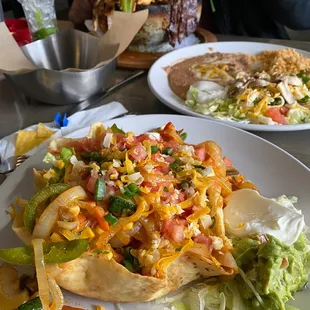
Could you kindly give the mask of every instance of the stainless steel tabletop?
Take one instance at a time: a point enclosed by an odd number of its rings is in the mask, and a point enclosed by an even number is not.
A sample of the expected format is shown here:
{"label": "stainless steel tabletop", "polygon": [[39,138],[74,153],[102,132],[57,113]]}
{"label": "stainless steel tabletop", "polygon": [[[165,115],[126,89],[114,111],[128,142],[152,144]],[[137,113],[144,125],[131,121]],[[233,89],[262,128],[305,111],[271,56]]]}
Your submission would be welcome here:
{"label": "stainless steel tabletop", "polygon": [[[47,122],[52,121],[57,112],[63,113],[69,110],[71,106],[54,106],[27,100],[17,91],[13,87],[10,82],[0,75],[0,138],[17,130],[39,122]],[[115,100],[120,102],[131,112],[137,114],[176,114],[176,112],[167,107],[158,100],[154,96],[149,89],[147,83],[146,75],[135,80],[109,96],[99,103],[104,104]],[[292,132],[256,132],[254,133],[277,145],[290,153],[310,168],[310,130],[306,131]],[[284,45],[305,50],[310,52],[310,42],[289,41],[269,39],[258,39],[243,37],[221,36],[217,37],[219,41],[257,41]],[[128,70],[116,70],[115,80],[123,78],[132,72]]]}

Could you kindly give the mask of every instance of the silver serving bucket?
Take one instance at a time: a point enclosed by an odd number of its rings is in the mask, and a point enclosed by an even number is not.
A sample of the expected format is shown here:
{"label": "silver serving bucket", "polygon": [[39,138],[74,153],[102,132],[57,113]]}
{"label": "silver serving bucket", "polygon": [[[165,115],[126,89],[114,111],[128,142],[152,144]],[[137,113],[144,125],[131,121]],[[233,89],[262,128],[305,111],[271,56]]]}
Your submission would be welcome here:
{"label": "silver serving bucket", "polygon": [[[96,65],[99,49],[99,45],[100,39],[85,33],[72,29],[61,30],[61,31],[42,40],[36,41],[22,47],[24,54],[39,68],[33,72],[17,75],[6,75],[25,95],[42,102],[59,105],[72,104],[85,100],[111,85],[111,77],[115,69],[115,60],[102,67],[91,69]],[[74,72],[60,71],[68,68],[84,69],[88,71],[78,72]]]}

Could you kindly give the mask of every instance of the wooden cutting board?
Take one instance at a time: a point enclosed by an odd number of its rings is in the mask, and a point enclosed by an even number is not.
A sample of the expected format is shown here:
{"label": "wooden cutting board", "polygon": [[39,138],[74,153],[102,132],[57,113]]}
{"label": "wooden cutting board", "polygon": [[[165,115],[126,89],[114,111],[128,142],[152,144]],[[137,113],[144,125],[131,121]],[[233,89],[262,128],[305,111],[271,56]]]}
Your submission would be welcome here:
{"label": "wooden cutting board", "polygon": [[[117,65],[119,68],[134,69],[149,69],[156,60],[166,53],[149,53],[137,52],[125,51],[118,57],[117,61]],[[202,28],[197,28],[195,35],[201,40],[201,43],[213,42],[217,42],[216,36],[212,33]]]}

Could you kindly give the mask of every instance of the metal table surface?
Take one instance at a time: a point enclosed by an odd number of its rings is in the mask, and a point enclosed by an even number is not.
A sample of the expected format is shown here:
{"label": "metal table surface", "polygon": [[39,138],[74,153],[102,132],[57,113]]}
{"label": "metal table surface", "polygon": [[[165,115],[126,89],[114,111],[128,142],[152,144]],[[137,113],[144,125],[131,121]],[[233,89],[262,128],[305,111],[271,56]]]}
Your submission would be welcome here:
{"label": "metal table surface", "polygon": [[[71,106],[54,106],[27,100],[0,74],[0,138],[17,130],[39,122],[46,122],[51,121],[57,112],[63,113],[69,110]],[[131,112],[137,114],[173,114],[177,113],[164,105],[152,94],[148,87],[146,76],[142,76],[122,88],[99,103],[104,104],[115,100],[120,102]],[[310,168],[310,130],[306,131],[290,132],[256,132],[254,133],[277,145],[290,153]],[[284,45],[305,50],[310,52],[310,42],[293,41],[289,41],[269,39],[261,39],[245,37],[236,37],[219,35],[218,41],[257,41]],[[131,73],[129,70],[116,70],[115,79],[120,79]]]}

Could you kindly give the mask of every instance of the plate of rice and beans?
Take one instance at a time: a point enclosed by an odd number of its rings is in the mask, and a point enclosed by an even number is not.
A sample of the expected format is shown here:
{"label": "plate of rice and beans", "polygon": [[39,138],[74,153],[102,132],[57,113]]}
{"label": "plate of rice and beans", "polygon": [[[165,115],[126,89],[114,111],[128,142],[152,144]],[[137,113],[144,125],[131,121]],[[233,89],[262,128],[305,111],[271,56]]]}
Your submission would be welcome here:
{"label": "plate of rice and beans", "polygon": [[289,131],[310,129],[310,53],[278,45],[250,42],[220,42],[196,45],[172,52],[162,57],[154,64],[149,73],[148,80],[150,88],[157,98],[173,109],[184,114],[192,115],[211,119],[227,123],[246,130],[269,131]]}

